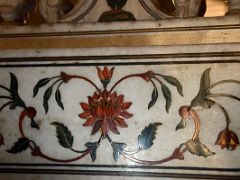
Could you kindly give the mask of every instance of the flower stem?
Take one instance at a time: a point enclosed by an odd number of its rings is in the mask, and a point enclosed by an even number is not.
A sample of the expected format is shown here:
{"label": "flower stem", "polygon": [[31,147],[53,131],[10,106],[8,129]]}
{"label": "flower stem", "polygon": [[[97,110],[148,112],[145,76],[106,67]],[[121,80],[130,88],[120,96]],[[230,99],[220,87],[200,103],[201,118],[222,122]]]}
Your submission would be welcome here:
{"label": "flower stem", "polygon": [[109,92],[110,93],[115,89],[117,85],[118,85],[125,80],[129,78],[136,77],[138,77],[143,78],[143,74],[146,74],[144,73],[142,74],[132,74],[124,77],[117,81],[112,87]]}
{"label": "flower stem", "polygon": [[113,142],[111,138],[107,135],[106,136],[106,137],[110,144],[114,143]]}
{"label": "flower stem", "polygon": [[7,96],[0,96],[0,99],[4,99],[15,100],[11,97]]}
{"label": "flower stem", "polygon": [[211,94],[207,96],[207,98],[216,97],[226,97],[234,99],[240,101],[240,98],[236,96],[230,94],[220,93],[214,93],[216,94]]}
{"label": "flower stem", "polygon": [[132,150],[125,150],[124,148],[123,153],[130,155],[136,154],[137,153],[141,151],[142,149],[138,147],[136,149]]}
{"label": "flower stem", "polygon": [[67,76],[71,79],[75,79],[73,78],[77,79],[81,79],[84,80],[88,82],[99,92],[102,92],[100,90],[96,85],[96,84],[87,78],[82,76],[74,75],[69,75]]}
{"label": "flower stem", "polygon": [[189,111],[190,115],[194,121],[195,127],[195,129],[192,139],[195,140],[199,137],[200,131],[200,119],[198,115],[195,110],[191,109]]}
{"label": "flower stem", "polygon": [[10,101],[5,104],[0,108],[0,112],[6,107],[15,101]]}
{"label": "flower stem", "polygon": [[11,90],[6,87],[2,85],[0,85],[0,89],[1,88],[9,92],[10,94],[11,92]]}
{"label": "flower stem", "polygon": [[184,148],[184,150],[180,152],[179,149],[180,148],[176,148],[172,154],[168,157],[157,161],[151,161],[141,160],[131,156],[127,154],[122,151],[121,154],[128,159],[134,162],[139,164],[150,165],[162,164],[166,162],[171,161],[175,159],[183,160],[183,154],[184,154],[186,150]]}
{"label": "flower stem", "polygon": [[230,118],[228,114],[226,109],[221,105],[219,103],[215,102],[215,104],[218,108],[219,106],[219,108],[223,113],[225,117],[226,123],[226,127],[228,130],[230,123],[231,123]]}
{"label": "flower stem", "polygon": [[240,84],[240,81],[236,80],[228,79],[230,80],[223,80],[213,84],[209,86],[209,87],[206,92],[219,85],[227,83],[231,83]]}

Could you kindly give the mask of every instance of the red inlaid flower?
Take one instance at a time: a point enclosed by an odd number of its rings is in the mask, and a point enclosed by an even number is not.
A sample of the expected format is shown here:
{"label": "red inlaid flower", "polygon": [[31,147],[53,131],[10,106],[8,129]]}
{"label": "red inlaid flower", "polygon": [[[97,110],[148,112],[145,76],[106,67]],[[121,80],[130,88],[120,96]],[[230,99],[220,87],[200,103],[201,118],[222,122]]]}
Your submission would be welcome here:
{"label": "red inlaid flower", "polygon": [[222,149],[227,148],[229,150],[235,150],[237,146],[239,143],[238,137],[236,133],[232,131],[227,128],[225,129],[219,133],[217,140],[215,144],[218,145],[220,145]]}
{"label": "red inlaid flower", "polygon": [[98,67],[97,66],[98,76],[100,79],[104,87],[105,88],[106,88],[111,79],[112,75],[113,75],[114,67],[112,67],[109,71],[107,67],[103,67],[105,68],[102,70]]}
{"label": "red inlaid flower", "polygon": [[119,134],[117,127],[118,126],[123,128],[127,127],[127,125],[124,119],[128,119],[132,117],[133,115],[126,111],[130,108],[130,107],[132,103],[130,102],[124,102],[124,96],[122,95],[117,95],[116,91],[110,94],[107,90],[104,90],[100,92],[95,92],[92,97],[88,97],[88,103],[80,103],[81,106],[84,112],[79,115],[80,118],[85,119],[86,119],[86,122],[82,125],[85,126],[93,126],[92,133],[94,135],[97,131],[101,130],[102,133],[104,137],[108,134],[109,130],[116,134]]}

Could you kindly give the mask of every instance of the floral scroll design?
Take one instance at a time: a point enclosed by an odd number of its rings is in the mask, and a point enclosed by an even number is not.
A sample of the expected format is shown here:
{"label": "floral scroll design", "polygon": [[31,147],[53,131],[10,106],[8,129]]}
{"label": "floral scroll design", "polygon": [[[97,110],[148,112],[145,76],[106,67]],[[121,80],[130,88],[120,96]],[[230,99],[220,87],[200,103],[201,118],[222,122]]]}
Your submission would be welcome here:
{"label": "floral scroll design", "polygon": [[186,122],[187,118],[193,119],[195,124],[195,131],[193,136],[188,142],[181,144],[186,147],[193,154],[206,157],[216,154],[210,151],[205,145],[201,143],[199,136],[200,130],[200,120],[199,116],[197,112],[194,108],[200,106],[205,109],[209,109],[213,106],[217,106],[223,114],[225,118],[226,124],[225,129],[220,132],[218,136],[215,144],[220,145],[221,149],[226,148],[229,150],[235,150],[239,143],[238,137],[236,133],[232,131],[229,127],[231,122],[230,117],[226,109],[213,98],[217,97],[223,97],[230,98],[234,100],[240,101],[240,98],[235,96],[235,95],[223,93],[212,93],[211,90],[216,87],[227,83],[240,85],[240,81],[231,79],[225,80],[220,81],[212,84],[210,78],[210,67],[203,72],[200,82],[200,88],[197,95],[191,102],[190,106],[183,106],[179,109],[179,113],[182,119],[178,125],[177,124],[176,130],[186,128]]}
{"label": "floral scroll design", "polygon": [[[40,127],[36,120],[37,111],[34,107],[28,106],[20,96],[18,92],[18,81],[15,75],[10,73],[11,80],[10,85],[10,89],[0,84],[0,88],[7,92],[8,96],[0,96],[0,99],[7,100],[1,107],[1,111],[8,106],[12,109],[19,108],[23,109],[20,115],[18,124],[21,136],[15,144],[7,152],[14,154],[30,149],[33,156],[37,156],[55,162],[64,162],[64,163],[76,161],[84,157],[89,154],[92,160],[95,161],[97,157],[97,151],[102,141],[107,140],[110,144],[113,150],[113,157],[117,162],[121,155],[131,161],[136,163],[149,165],[160,164],[176,159],[184,160],[184,153],[188,151],[199,156],[208,156],[215,155],[199,140],[200,126],[200,118],[194,108],[199,105],[205,108],[211,108],[214,104],[221,109],[225,116],[227,124],[225,129],[221,131],[217,139],[216,143],[223,148],[234,150],[239,143],[236,133],[229,129],[230,119],[228,114],[224,107],[212,99],[219,96],[228,97],[239,101],[239,98],[233,95],[220,93],[215,95],[209,91],[216,86],[226,83],[233,83],[240,84],[238,80],[225,80],[212,84],[210,83],[209,68],[204,72],[201,79],[199,94],[194,98],[189,106],[182,106],[179,111],[180,115],[183,119],[177,126],[176,130],[186,127],[186,118],[191,117],[195,123],[195,132],[191,139],[175,148],[173,152],[170,156],[160,160],[152,161],[138,159],[134,156],[141,151],[150,149],[154,144],[158,127],[162,124],[159,122],[151,123],[142,130],[137,139],[137,147],[129,149],[126,143],[120,142],[116,142],[110,137],[112,133],[120,135],[118,128],[128,128],[127,122],[134,114],[131,113],[132,102],[126,101],[124,95],[117,92],[116,88],[127,79],[132,78],[139,78],[152,85],[153,88],[151,97],[148,105],[148,109],[153,108],[159,97],[159,88],[166,102],[164,107],[168,114],[172,103],[172,93],[168,87],[168,85],[176,87],[178,93],[183,97],[183,89],[181,84],[175,77],[163,75],[152,71],[148,71],[144,73],[131,74],[121,78],[109,89],[109,84],[114,73],[114,67],[110,68],[106,67],[102,69],[97,66],[97,73],[102,85],[101,89],[92,81],[85,76],[73,75],[62,72],[57,76],[44,78],[38,81],[33,90],[34,98],[42,88],[47,86],[43,96],[43,105],[46,115],[49,110],[49,101],[55,91],[55,100],[59,107],[64,111],[64,104],[62,100],[61,88],[64,84],[68,84],[73,80],[79,80],[88,82],[95,90],[92,95],[88,96],[88,102],[80,102],[82,111],[79,115],[80,119],[84,120],[83,127],[92,128],[91,135],[99,136],[99,140],[95,142],[86,142],[83,148],[79,150],[73,147],[74,141],[74,137],[66,125],[59,122],[53,122],[52,125],[56,127],[57,138],[60,145],[64,148],[68,149],[77,154],[76,157],[68,159],[60,159],[50,156],[43,152],[37,143],[25,135],[23,124],[24,120],[30,120],[30,126],[38,131]],[[0,146],[5,144],[4,137],[0,133]]]}

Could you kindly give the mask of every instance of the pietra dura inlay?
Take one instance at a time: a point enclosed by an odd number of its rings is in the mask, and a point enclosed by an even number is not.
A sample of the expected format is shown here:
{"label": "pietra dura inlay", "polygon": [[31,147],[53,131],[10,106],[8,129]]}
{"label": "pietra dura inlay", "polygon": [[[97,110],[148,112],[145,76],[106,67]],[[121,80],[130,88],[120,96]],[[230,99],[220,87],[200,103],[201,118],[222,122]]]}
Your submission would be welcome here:
{"label": "pietra dura inlay", "polygon": [[218,60],[213,61],[183,60],[174,62],[149,59],[134,62],[133,60],[122,62],[114,60],[107,60],[101,59],[89,62],[85,61],[70,60],[66,63],[54,61],[38,63],[29,61],[25,61],[11,63],[1,62],[0,95],[1,112],[0,117],[0,139],[1,165],[0,172],[72,174],[127,175],[146,176],[193,177],[197,174],[216,178],[220,172],[222,177],[238,178],[239,172],[239,130],[240,126],[238,122],[240,97],[239,60],[230,61]]}

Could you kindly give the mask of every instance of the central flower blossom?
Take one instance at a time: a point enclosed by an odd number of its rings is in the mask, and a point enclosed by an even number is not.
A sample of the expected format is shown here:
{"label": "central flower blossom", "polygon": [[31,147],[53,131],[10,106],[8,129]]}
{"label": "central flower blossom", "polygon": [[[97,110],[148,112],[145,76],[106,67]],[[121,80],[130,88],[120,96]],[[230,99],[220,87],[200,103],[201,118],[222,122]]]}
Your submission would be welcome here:
{"label": "central flower blossom", "polygon": [[92,134],[96,134],[100,129],[104,137],[108,134],[109,130],[116,134],[120,134],[117,128],[117,126],[124,128],[128,127],[124,119],[128,119],[132,117],[133,115],[126,111],[130,108],[130,107],[132,103],[130,102],[124,102],[124,96],[122,95],[117,95],[117,93],[116,92],[110,93],[105,89],[102,91],[96,91],[93,95],[92,97],[88,96],[88,103],[80,103],[81,106],[84,112],[79,115],[80,118],[85,119],[86,119],[86,122],[82,125],[85,126],[93,126],[92,133]]}

